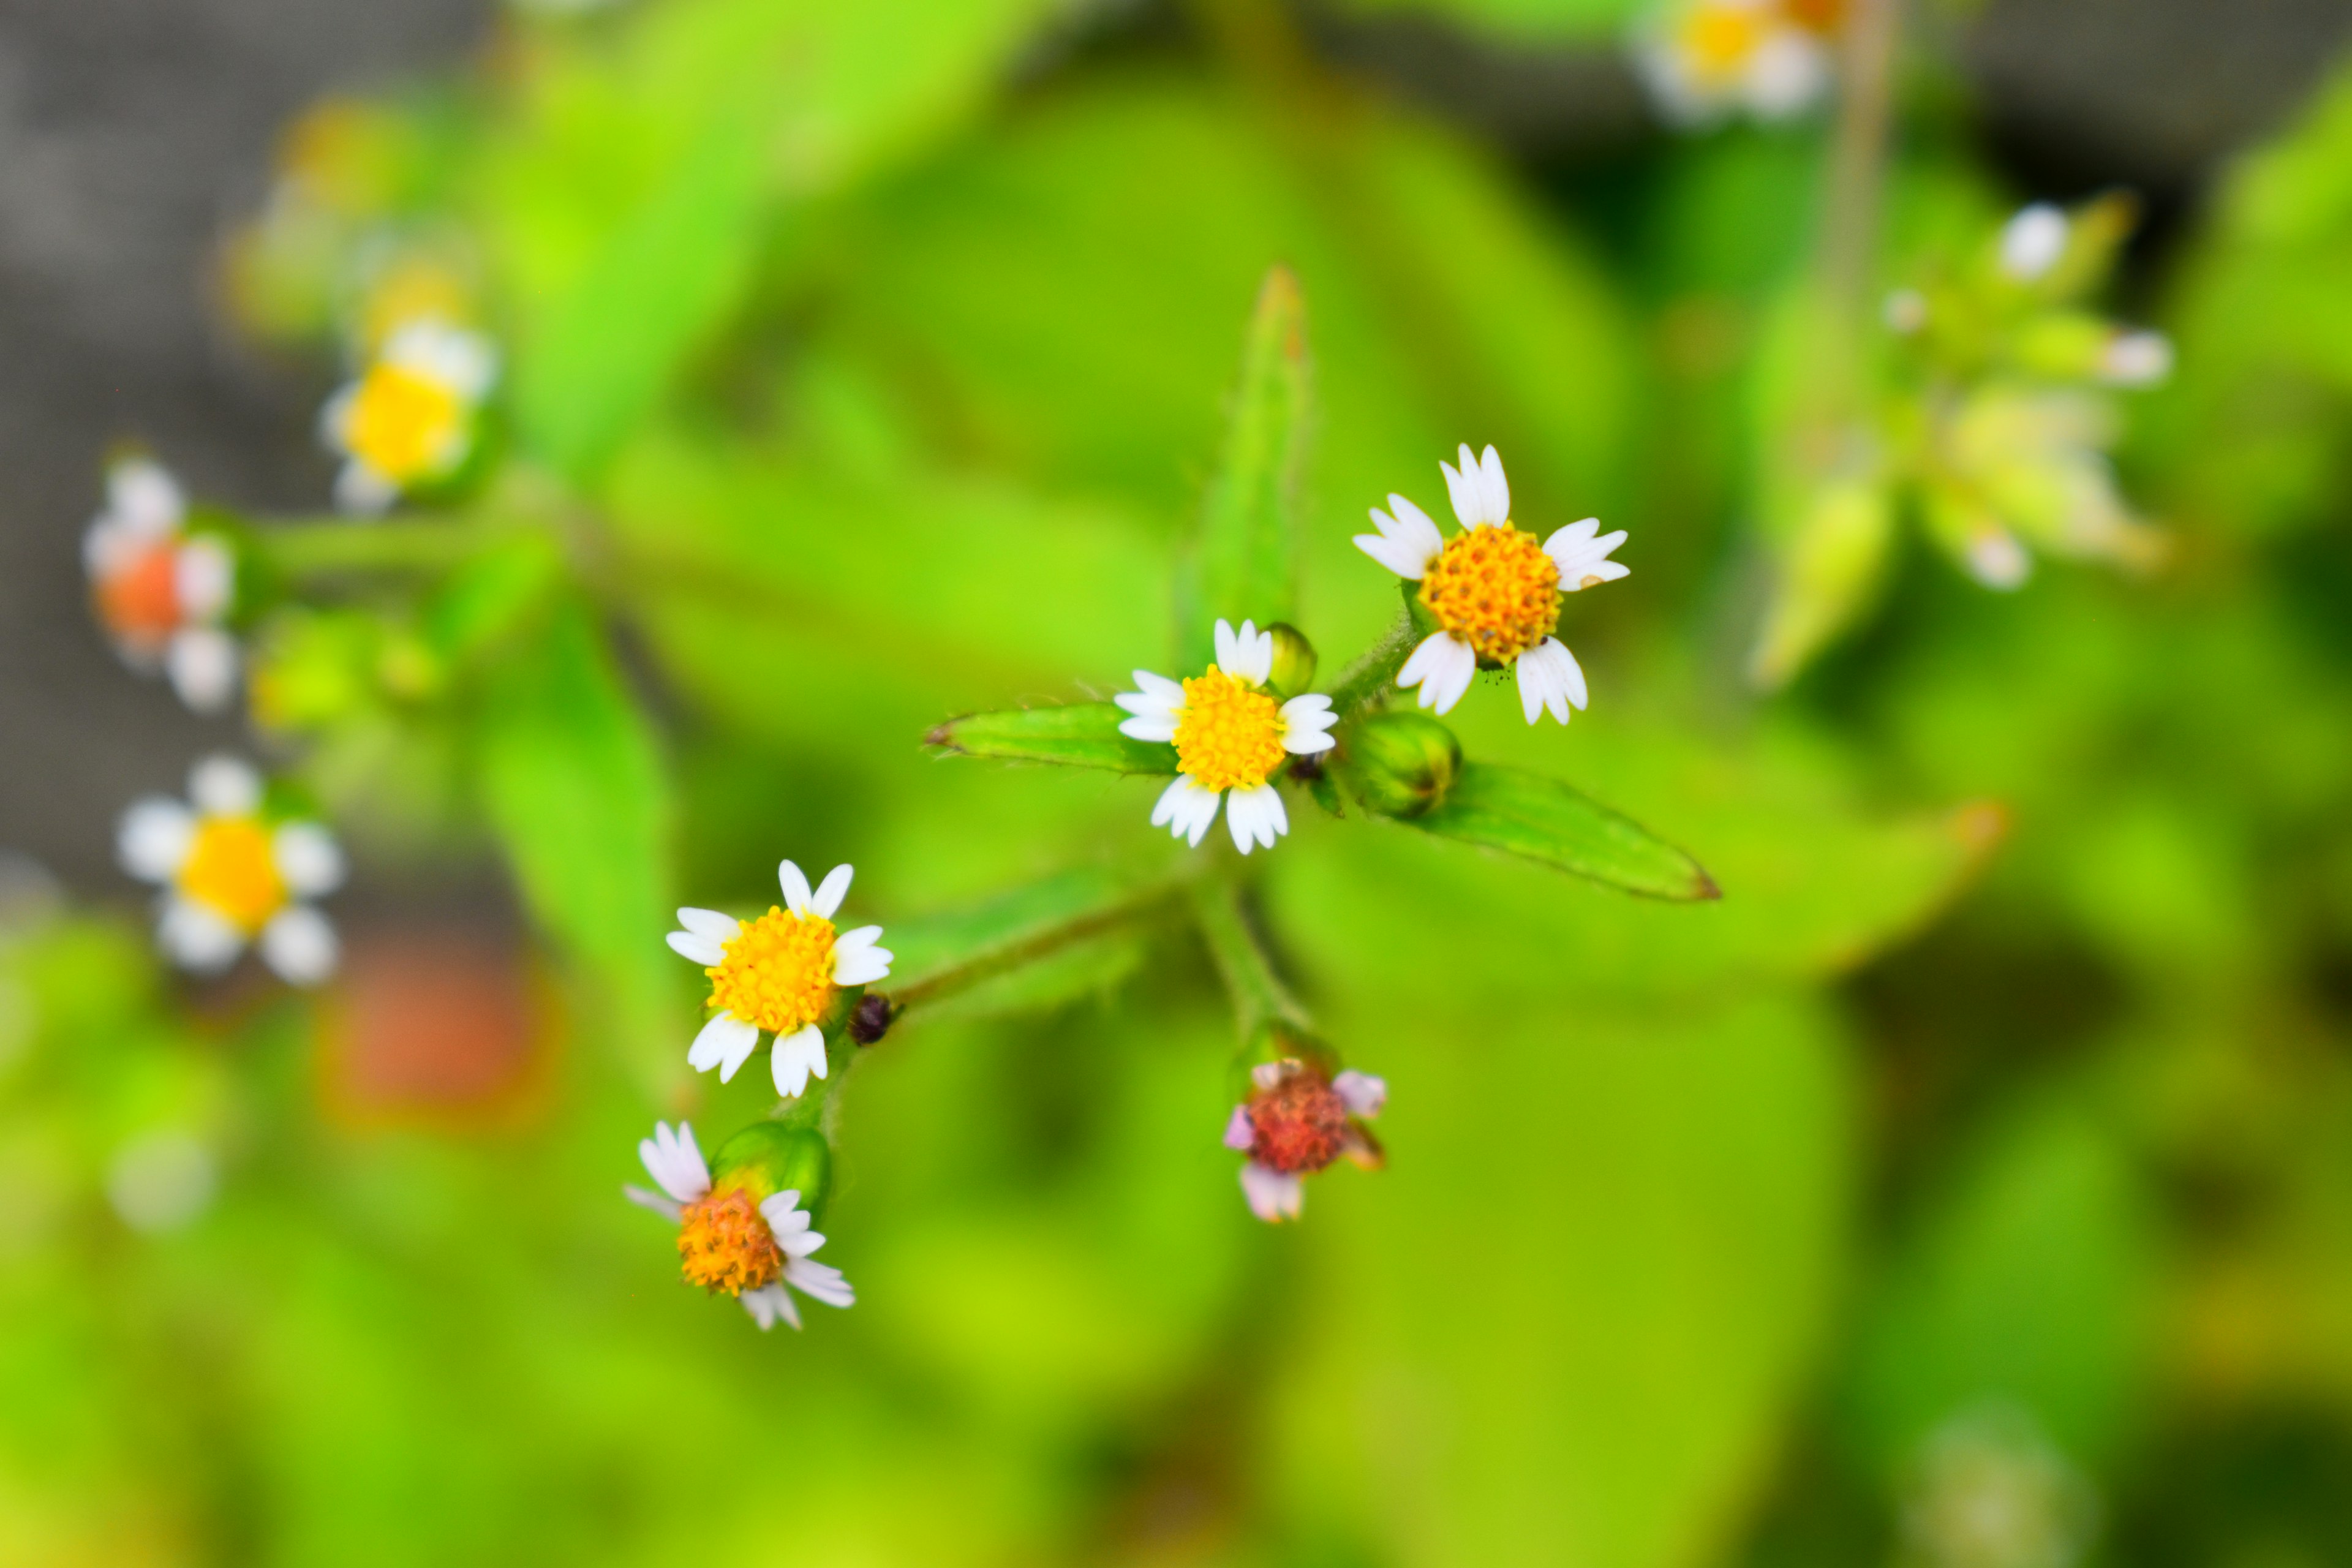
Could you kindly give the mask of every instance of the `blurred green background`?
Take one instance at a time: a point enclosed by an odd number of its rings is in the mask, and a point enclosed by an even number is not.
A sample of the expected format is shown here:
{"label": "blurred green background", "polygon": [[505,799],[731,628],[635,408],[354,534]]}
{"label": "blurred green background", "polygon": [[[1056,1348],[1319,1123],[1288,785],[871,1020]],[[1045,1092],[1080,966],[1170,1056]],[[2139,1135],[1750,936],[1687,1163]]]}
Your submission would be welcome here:
{"label": "blurred green background", "polygon": [[[1760,588],[1768,328],[1811,263],[1833,118],[1637,134],[1541,167],[1337,64],[1293,12],[1240,3],[1084,14],[1031,0],[647,0],[576,16],[515,13],[477,65],[333,109],[226,264],[224,314],[273,352],[331,364],[347,257],[384,234],[458,277],[509,358],[495,451],[450,514],[562,520],[448,575],[331,583],[257,634],[279,703],[262,732],[360,853],[349,980],[321,998],[163,975],[129,901],[59,900],[15,867],[0,895],[0,1560],[15,1563],[1559,1563],[1616,1568],[1876,1564],[2294,1568],[2352,1562],[2352,139],[2351,73],[2131,249],[2107,308],[2174,336],[2179,373],[2128,407],[2122,480],[2173,545],[2148,577],[2056,562],[1995,595],[1908,542],[1860,628],[1778,696],[1741,679]],[[679,1284],[667,1232],[617,1196],[654,1117],[690,1114],[709,1142],[767,1109],[765,1077],[679,1082],[695,997],[659,941],[671,903],[764,904],[776,858],[857,865],[857,910],[907,931],[1011,882],[1152,854],[1149,783],[925,756],[919,737],[952,712],[1108,693],[1168,658],[1171,567],[1197,512],[1258,279],[1277,261],[1300,278],[1315,370],[1301,615],[1332,669],[1393,615],[1393,586],[1348,540],[1391,489],[1434,509],[1455,441],[1499,447],[1522,521],[1628,528],[1630,580],[1569,605],[1593,705],[1569,728],[1523,726],[1507,690],[1480,686],[1454,717],[1473,751],[1566,777],[1695,853],[1726,891],[1717,905],[1665,906],[1297,804],[1258,893],[1280,959],[1349,1059],[1389,1080],[1388,1170],[1318,1180],[1299,1226],[1258,1226],[1222,1146],[1233,1030],[1204,952],[1181,926],[1097,944],[1042,979],[890,1035],[844,1090],[829,1249],[861,1300],[772,1336]],[[1917,7],[1900,68],[1877,277],[1898,283],[2032,196],[1987,153],[1937,6]],[[1412,5],[1498,50],[1614,43],[1632,17],[1608,0]]]}

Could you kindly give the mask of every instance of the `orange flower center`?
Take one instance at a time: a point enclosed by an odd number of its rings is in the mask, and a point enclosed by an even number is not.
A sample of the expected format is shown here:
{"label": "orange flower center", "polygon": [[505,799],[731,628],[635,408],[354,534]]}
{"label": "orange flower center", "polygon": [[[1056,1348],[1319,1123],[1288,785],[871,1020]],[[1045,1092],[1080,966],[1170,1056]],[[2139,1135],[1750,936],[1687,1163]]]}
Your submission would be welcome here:
{"label": "orange flower center", "polygon": [[1328,1167],[1344,1149],[1349,1126],[1347,1107],[1328,1080],[1307,1069],[1291,1071],[1276,1087],[1256,1093],[1247,1106],[1254,1134],[1251,1156],[1259,1163],[1283,1173],[1310,1173]]}
{"label": "orange flower center", "polygon": [[459,395],[444,383],[404,366],[380,363],[369,368],[351,403],[345,437],[350,453],[389,479],[403,483],[428,474],[444,465],[459,443],[465,409]]}
{"label": "orange flower center", "polygon": [[766,915],[744,924],[737,935],[724,943],[722,963],[706,970],[713,984],[707,1004],[779,1036],[787,1036],[823,1017],[832,998],[835,929],[830,921],[814,915],[802,917],[772,906]]}
{"label": "orange flower center", "polygon": [[683,1207],[677,1243],[683,1276],[688,1282],[732,1296],[767,1285],[780,1276],[784,1259],[772,1231],[751,1194],[740,1186],[716,1189]]}
{"label": "orange flower center", "polygon": [[207,816],[199,821],[190,851],[175,878],[179,892],[249,935],[258,931],[287,901],[288,890],[275,863],[270,836],[258,821],[249,816]]}
{"label": "orange flower center", "polygon": [[1781,0],[1780,9],[1789,20],[1807,31],[1825,37],[1834,34],[1843,25],[1849,8],[1848,0]]}
{"label": "orange flower center", "polygon": [[102,622],[115,636],[132,642],[159,641],[178,628],[182,616],[177,578],[177,548],[172,542],[159,542],[142,551],[121,566],[100,578],[95,586],[99,611]]}
{"label": "orange flower center", "polygon": [[1760,7],[1701,4],[1681,23],[1678,42],[1697,75],[1713,80],[1734,76],[1744,68],[1763,39],[1766,19]]}
{"label": "orange flower center", "polygon": [[1285,755],[1280,710],[1272,697],[1213,665],[1205,675],[1182,680],[1184,697],[1174,736],[1181,772],[1192,777],[1200,787],[1213,791],[1257,788],[1281,763]]}
{"label": "orange flower center", "polygon": [[1507,524],[1470,527],[1447,541],[1439,557],[1423,576],[1418,597],[1448,635],[1469,645],[1481,658],[1507,665],[1549,636],[1557,625],[1560,598],[1559,566],[1531,534]]}

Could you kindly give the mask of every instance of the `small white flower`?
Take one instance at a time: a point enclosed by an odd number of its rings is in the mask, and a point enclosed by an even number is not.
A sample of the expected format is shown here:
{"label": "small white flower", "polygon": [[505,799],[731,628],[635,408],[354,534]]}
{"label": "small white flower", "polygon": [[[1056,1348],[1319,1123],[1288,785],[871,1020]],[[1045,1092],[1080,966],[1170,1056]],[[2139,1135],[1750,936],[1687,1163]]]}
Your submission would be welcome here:
{"label": "small white flower", "polygon": [[774,1037],[771,1068],[777,1091],[787,1098],[803,1093],[809,1077],[825,1078],[828,1070],[822,1022],[832,1008],[836,989],[872,984],[887,976],[893,954],[877,944],[883,929],[875,924],[836,933],[832,918],[847,892],[854,872],[847,864],[835,868],[814,890],[795,863],[785,859],[778,869],[784,904],[749,922],[709,910],[688,908],[677,911],[681,929],[667,938],[672,950],[704,968],[713,984],[707,1005],[716,1009],[691,1046],[688,1061],[698,1072],[717,1068],[727,1082],[756,1049],[763,1030]]}
{"label": "small white flower", "polygon": [[2011,279],[2023,284],[2038,281],[2054,268],[2065,253],[2071,232],[2071,222],[2062,208],[2048,203],[2034,203],[2021,210],[2009,220],[2000,236],[1999,249],[2001,270]]}
{"label": "small white flower", "polygon": [[110,1205],[128,1226],[145,1233],[176,1230],[196,1218],[210,1203],[217,1188],[217,1170],[210,1150],[187,1132],[165,1129],[138,1137],[120,1150],[108,1166],[105,1189]]}
{"label": "small white flower", "polygon": [[1698,127],[1742,111],[1766,121],[1785,120],[1804,112],[1823,96],[1832,79],[1831,54],[1822,34],[1793,16],[1782,0],[1690,0],[1671,6],[1636,29],[1633,49],[1636,68],[1664,114],[1678,124]]}
{"label": "small white flower", "polygon": [[332,927],[309,901],[339,888],[346,872],[341,852],[327,828],[308,821],[267,822],[260,815],[263,792],[259,774],[237,759],[217,755],[198,763],[190,773],[189,804],[161,795],[136,801],[122,818],[118,839],[119,858],[131,876],[163,886],[157,927],[157,942],[174,963],[195,973],[212,973],[226,970],[248,945],[257,942],[263,961],[288,983],[309,987],[325,980],[336,967],[340,951]]}
{"label": "small white flower", "polygon": [[234,695],[239,663],[237,644],[220,626],[234,596],[235,561],[217,537],[185,533],[185,500],[176,482],[163,468],[143,458],[118,461],[108,473],[108,504],[86,531],[82,550],[97,614],[119,654],[136,669],[163,671],[184,704],[198,712],[218,712]]}
{"label": "small white flower", "polygon": [[1198,847],[1223,803],[1230,832],[1241,853],[1272,846],[1288,828],[1286,808],[1272,778],[1289,754],[1316,755],[1336,744],[1328,731],[1338,720],[1326,695],[1308,693],[1279,702],[1264,689],[1272,673],[1276,637],[1246,619],[1237,631],[1221,618],[1213,627],[1215,660],[1204,674],[1179,682],[1139,668],[1132,672],[1138,689],[1114,699],[1130,716],[1119,725],[1121,732],[1139,741],[1174,744],[1180,774],[1160,795],[1150,821]]}
{"label": "small white flower", "polygon": [[2145,388],[2158,385],[2169,377],[2174,364],[2174,349],[2168,338],[2159,331],[2142,331],[2117,332],[2105,345],[2098,370],[2100,379],[2109,384],[2127,388]]}
{"label": "small white flower", "polygon": [[749,1187],[716,1187],[689,1125],[681,1121],[676,1131],[657,1122],[655,1136],[639,1142],[640,1158],[659,1191],[625,1185],[626,1198],[680,1225],[683,1272],[689,1282],[736,1295],[763,1331],[781,1319],[797,1330],[803,1323],[786,1286],[827,1305],[845,1309],[855,1304],[855,1291],[840,1271],[812,1258],[827,1238],[811,1228],[811,1215],[798,1206],[802,1194],[791,1188],[757,1198]]}
{"label": "small white flower", "polygon": [[1350,1069],[1328,1077],[1328,1070],[1294,1058],[1255,1066],[1251,1100],[1233,1110],[1223,1137],[1224,1146],[1252,1156],[1241,1172],[1241,1184],[1252,1213],[1269,1223],[1299,1216],[1303,1204],[1303,1177],[1324,1169],[1342,1155],[1367,1168],[1378,1168],[1384,1157],[1364,1123],[1380,1114],[1388,1095],[1384,1079]]}
{"label": "small white flower", "polygon": [[1563,595],[1625,577],[1631,569],[1609,557],[1628,537],[1622,530],[1601,535],[1596,518],[1562,527],[1542,542],[1511,524],[1509,489],[1498,455],[1491,445],[1475,460],[1465,443],[1459,449],[1460,468],[1440,462],[1461,531],[1446,541],[1426,513],[1402,495],[1390,495],[1391,513],[1370,511],[1377,533],[1354,536],[1359,548],[1405,580],[1421,582],[1420,601],[1441,627],[1414,648],[1398,673],[1398,686],[1420,690],[1420,706],[1447,714],[1465,693],[1482,661],[1516,668],[1524,716],[1531,725],[1547,710],[1562,724],[1589,703],[1585,679],[1570,651],[1553,635]]}
{"label": "small white flower", "polygon": [[347,459],[335,485],[338,503],[352,513],[370,515],[385,510],[404,489],[447,477],[463,463],[472,447],[478,408],[497,375],[496,353],[483,337],[427,317],[400,327],[386,338],[382,351],[359,377],[337,393],[321,411],[320,439]]}

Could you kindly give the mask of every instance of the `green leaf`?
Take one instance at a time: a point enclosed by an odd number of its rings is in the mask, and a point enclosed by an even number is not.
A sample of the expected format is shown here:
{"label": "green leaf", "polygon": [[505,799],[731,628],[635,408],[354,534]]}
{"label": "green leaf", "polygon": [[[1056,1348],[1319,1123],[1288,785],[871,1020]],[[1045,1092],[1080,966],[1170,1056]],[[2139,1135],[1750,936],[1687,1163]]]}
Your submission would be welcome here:
{"label": "green leaf", "polygon": [[1039,1011],[1115,986],[1132,970],[1141,955],[1133,932],[1139,919],[1167,893],[1166,884],[1144,884],[1097,868],[1073,870],[960,910],[893,922],[887,931],[900,981],[886,989],[898,1005],[920,1005],[923,1016],[985,1016]]}
{"label": "green leaf", "polygon": [[691,1015],[671,1016],[676,965],[662,944],[669,910],[669,787],[653,735],[625,689],[586,609],[576,603],[561,605],[541,638],[494,667],[484,694],[478,766],[485,807],[531,917],[588,974],[625,1049],[656,1084],[679,1068]]}
{"label": "green leaf", "polygon": [[1278,265],[1265,275],[1247,331],[1240,383],[1235,393],[1221,462],[1205,495],[1196,561],[1179,594],[1180,668],[1203,668],[1213,656],[1212,626],[1221,617],[1237,625],[1251,618],[1262,628],[1294,616],[1298,542],[1297,494],[1310,401],[1303,297],[1294,273]]}
{"label": "green leaf", "polygon": [[654,404],[684,356],[732,305],[748,274],[761,211],[762,148],[749,111],[728,115],[708,127],[677,165],[614,231],[583,274],[552,309],[518,366],[516,416],[527,445],[575,482],[587,480],[629,427]]}
{"label": "green leaf", "polygon": [[972,714],[947,721],[926,736],[926,743],[972,756],[1106,769],[1127,773],[1171,775],[1178,772],[1173,745],[1136,741],[1119,732],[1118,726],[1128,716],[1113,703],[1098,702]]}
{"label": "green leaf", "polygon": [[1438,836],[1522,856],[1629,891],[1666,900],[1691,900],[1718,899],[1721,891],[1696,861],[1629,819],[1596,803],[1569,785],[1516,768],[1475,763],[1466,764],[1442,805],[1406,825]]}

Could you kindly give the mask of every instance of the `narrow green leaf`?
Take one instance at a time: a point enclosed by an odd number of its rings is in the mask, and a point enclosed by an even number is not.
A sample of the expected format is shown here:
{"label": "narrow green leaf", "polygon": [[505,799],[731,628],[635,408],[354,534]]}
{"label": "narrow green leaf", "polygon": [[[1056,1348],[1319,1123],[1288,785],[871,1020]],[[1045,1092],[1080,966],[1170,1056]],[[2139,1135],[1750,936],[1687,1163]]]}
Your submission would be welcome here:
{"label": "narrow green leaf", "polygon": [[1101,702],[1045,707],[967,715],[943,722],[925,736],[927,744],[973,756],[1107,769],[1127,773],[1169,775],[1177,773],[1175,748],[1168,743],[1139,742],[1120,733],[1118,726],[1129,716],[1113,703]]}
{"label": "narrow green leaf", "polygon": [[1303,297],[1294,273],[1277,265],[1264,279],[1246,336],[1242,369],[1218,468],[1206,491],[1195,561],[1179,597],[1182,669],[1202,668],[1213,656],[1211,631],[1214,619],[1255,620],[1260,627],[1293,618],[1298,548],[1296,498],[1310,401]]}
{"label": "narrow green leaf", "polygon": [[1516,768],[1474,763],[1465,765],[1442,805],[1404,825],[1438,836],[1518,855],[1634,893],[1677,901],[1720,898],[1719,889],[1697,862],[1629,819],[1603,806],[1569,785]]}
{"label": "narrow green leaf", "polygon": [[[661,941],[668,917],[668,789],[654,738],[624,687],[586,609],[575,603],[561,606],[541,638],[493,666],[480,716],[479,779],[485,805],[530,917],[587,975],[624,1047],[656,1083],[683,1062],[683,1046],[692,1016],[670,1016],[676,976]],[[678,1051],[666,1056],[656,1047],[672,1034]]]}
{"label": "narrow green leaf", "polygon": [[585,481],[665,388],[678,364],[732,304],[746,277],[761,226],[764,160],[756,115],[746,112],[720,116],[706,128],[673,170],[617,227],[525,348],[517,367],[516,416],[525,444],[575,482]]}

